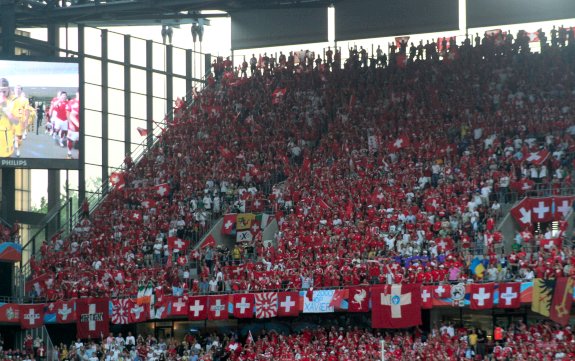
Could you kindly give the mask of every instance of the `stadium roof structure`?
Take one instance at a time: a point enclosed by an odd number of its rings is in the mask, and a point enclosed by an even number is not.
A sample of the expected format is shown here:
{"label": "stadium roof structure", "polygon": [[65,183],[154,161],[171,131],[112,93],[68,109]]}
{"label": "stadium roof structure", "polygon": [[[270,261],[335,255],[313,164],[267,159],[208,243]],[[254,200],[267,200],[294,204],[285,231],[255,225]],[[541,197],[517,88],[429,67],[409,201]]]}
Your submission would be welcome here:
{"label": "stadium roof structure", "polygon": [[168,25],[187,24],[195,22],[200,18],[206,18],[227,16],[230,12],[254,9],[273,9],[319,7],[326,7],[333,3],[333,0],[160,0],[59,0],[16,0],[16,27],[43,27],[47,23],[66,24],[84,24],[94,26],[106,26],[153,25],[164,24]]}

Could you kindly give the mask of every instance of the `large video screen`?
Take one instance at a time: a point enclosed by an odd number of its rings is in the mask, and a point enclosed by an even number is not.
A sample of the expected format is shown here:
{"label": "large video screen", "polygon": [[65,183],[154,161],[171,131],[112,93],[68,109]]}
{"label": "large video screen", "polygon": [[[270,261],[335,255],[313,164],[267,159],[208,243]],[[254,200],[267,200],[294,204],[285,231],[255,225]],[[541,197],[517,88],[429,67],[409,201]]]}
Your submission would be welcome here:
{"label": "large video screen", "polygon": [[79,63],[73,59],[41,60],[0,59],[0,167],[75,169],[79,169],[80,129],[83,125],[80,117],[79,84]]}

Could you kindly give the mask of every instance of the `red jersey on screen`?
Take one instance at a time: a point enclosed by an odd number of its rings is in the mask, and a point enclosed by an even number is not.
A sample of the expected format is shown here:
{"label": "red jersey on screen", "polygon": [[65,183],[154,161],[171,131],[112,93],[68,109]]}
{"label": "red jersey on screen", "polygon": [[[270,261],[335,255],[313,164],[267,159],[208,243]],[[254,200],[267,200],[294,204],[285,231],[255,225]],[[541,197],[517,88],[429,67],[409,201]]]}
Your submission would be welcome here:
{"label": "red jersey on screen", "polygon": [[61,120],[66,120],[67,118],[67,111],[69,110],[68,105],[68,101],[61,101],[54,103],[52,114],[56,113],[56,117]]}
{"label": "red jersey on screen", "polygon": [[79,117],[80,107],[79,99],[75,98],[68,101],[68,106],[70,114],[69,115],[69,120],[68,124],[69,130],[70,131],[78,132],[80,123]]}

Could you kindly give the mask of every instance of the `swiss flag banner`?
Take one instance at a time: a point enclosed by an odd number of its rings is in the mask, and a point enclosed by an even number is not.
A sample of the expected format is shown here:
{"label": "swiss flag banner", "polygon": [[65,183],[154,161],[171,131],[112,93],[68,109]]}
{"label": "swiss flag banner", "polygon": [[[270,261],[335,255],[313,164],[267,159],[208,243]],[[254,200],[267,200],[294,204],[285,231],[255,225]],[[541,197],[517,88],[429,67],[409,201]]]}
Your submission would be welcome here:
{"label": "swiss flag banner", "polygon": [[435,294],[434,291],[435,286],[422,286],[421,298],[422,300],[422,309],[431,309],[433,306],[433,299],[432,295]]}
{"label": "swiss flag banner", "polygon": [[170,191],[170,185],[166,183],[162,183],[164,184],[160,184],[153,187],[156,194],[160,196],[161,197],[166,197],[169,195]]}
{"label": "swiss flag banner", "polygon": [[561,197],[554,197],[553,203],[554,219],[558,221],[565,220],[567,219],[569,215],[573,210],[573,205],[575,198],[574,196],[567,197],[563,196]]}
{"label": "swiss flag banner", "polygon": [[522,200],[510,210],[511,216],[516,220],[522,230],[532,224],[532,215],[531,204],[530,199],[526,198]]}
{"label": "swiss flag banner", "polygon": [[85,339],[100,338],[109,333],[109,300],[106,298],[86,298],[76,300],[77,332],[77,337],[81,339]]}
{"label": "swiss flag banner", "polygon": [[235,234],[236,230],[236,224],[237,214],[225,214],[223,218],[222,229],[222,234],[228,235],[232,235]]}
{"label": "swiss flag banner", "polygon": [[209,234],[203,241],[200,246],[201,249],[209,247],[215,247],[217,243],[215,238],[214,238],[212,234]]}
{"label": "swiss flag banner", "polygon": [[132,323],[137,323],[147,321],[150,315],[150,304],[138,304],[134,303],[129,311],[129,322]]}
{"label": "swiss flag banner", "polygon": [[487,283],[485,284],[471,284],[469,293],[470,295],[470,309],[476,310],[491,309],[493,308],[494,292],[494,283]]}
{"label": "swiss flag banner", "polygon": [[171,310],[170,315],[173,316],[187,316],[188,314],[187,305],[188,307],[188,297],[186,296],[172,296],[170,297],[171,301]]}
{"label": "swiss flag banner", "polygon": [[118,189],[123,189],[125,185],[125,181],[124,174],[120,172],[114,172],[110,174],[110,178],[109,179],[112,186],[117,188]]}
{"label": "swiss flag banner", "polygon": [[76,321],[75,305],[75,301],[58,301],[55,303],[56,323],[71,323]]}
{"label": "swiss flag banner", "polygon": [[199,320],[204,320],[208,318],[208,296],[198,296],[196,297],[191,297],[188,299],[187,310],[188,319],[196,321]]}
{"label": "swiss flag banner", "polygon": [[421,284],[395,284],[372,287],[371,293],[372,311],[372,328],[404,328],[416,326],[422,324],[421,317]]}
{"label": "swiss flag banner", "polygon": [[553,199],[550,197],[546,198],[534,199],[529,199],[531,205],[532,215],[532,220],[535,222],[549,222],[554,219],[553,214]]}
{"label": "swiss flag banner", "polygon": [[137,222],[142,222],[143,220],[143,215],[141,210],[132,210],[130,213],[130,217],[132,221]]}
{"label": "swiss flag banner", "polygon": [[299,297],[299,292],[279,292],[278,295],[278,316],[281,317],[298,316],[300,312]]}
{"label": "swiss flag banner", "polygon": [[369,288],[365,287],[353,287],[349,289],[348,306],[348,312],[369,312]]}
{"label": "swiss flag banner", "polygon": [[402,135],[397,138],[391,141],[388,148],[391,151],[396,151],[407,147],[410,145],[410,141],[408,136],[406,135]]}
{"label": "swiss flag banner", "polygon": [[432,286],[433,288],[433,298],[438,299],[447,298],[451,297],[451,286],[449,285],[439,285],[437,286]]}
{"label": "swiss flag banner", "polygon": [[520,289],[521,284],[518,282],[512,282],[508,283],[499,283],[499,293],[498,308],[520,308],[521,303],[520,302]]}
{"label": "swiss flag banner", "polygon": [[44,323],[44,304],[22,304],[19,306],[20,314],[20,325],[22,329],[30,329],[42,327]]}
{"label": "swiss flag banner", "polygon": [[254,294],[234,294],[232,300],[233,298],[233,316],[236,318],[252,318],[254,314],[253,310],[255,302]]}
{"label": "swiss flag banner", "polygon": [[544,149],[534,152],[527,152],[523,155],[523,159],[522,160],[530,163],[537,166],[542,164],[549,159],[550,155],[549,151],[545,149]]}
{"label": "swiss flag banner", "polygon": [[185,251],[189,246],[189,241],[185,240],[183,240],[180,238],[175,236],[171,236],[167,238],[168,242],[168,248],[171,253],[175,248],[181,252]]}
{"label": "swiss flag banner", "polygon": [[208,320],[217,320],[228,319],[228,305],[229,295],[219,295],[215,296],[208,296]]}

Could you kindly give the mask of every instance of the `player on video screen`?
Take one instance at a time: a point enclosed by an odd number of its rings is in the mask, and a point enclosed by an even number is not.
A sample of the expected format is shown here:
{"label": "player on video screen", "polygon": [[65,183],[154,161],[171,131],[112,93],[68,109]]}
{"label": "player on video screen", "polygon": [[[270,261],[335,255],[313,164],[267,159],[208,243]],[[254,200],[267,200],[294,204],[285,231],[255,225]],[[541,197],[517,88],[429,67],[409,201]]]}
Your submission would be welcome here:
{"label": "player on video screen", "polygon": [[80,113],[80,109],[79,92],[77,92],[75,98],[71,99],[68,103],[68,110],[69,108],[68,117],[68,121],[67,144],[68,152],[67,156],[70,160],[72,157],[72,150],[76,143],[79,139],[79,135],[80,119],[79,120]]}
{"label": "player on video screen", "polygon": [[12,102],[11,111],[14,118],[18,119],[18,124],[14,126],[14,132],[15,136],[14,141],[14,148],[16,152],[16,156],[19,157],[20,155],[20,149],[22,145],[22,142],[26,137],[28,121],[30,114],[28,106],[29,106],[29,100],[26,98],[21,86],[18,85],[14,87],[14,95],[10,102]]}
{"label": "player on video screen", "polygon": [[62,91],[58,91],[57,95],[53,98],[51,99],[50,104],[46,110],[45,114],[46,118],[46,133],[47,133],[52,136],[54,132],[54,124],[52,118],[51,120],[51,115],[52,111],[58,102]]}
{"label": "player on video screen", "polygon": [[54,128],[53,138],[58,141],[61,147],[64,147],[64,140],[67,136],[68,126],[68,101],[66,92],[62,91],[58,99],[51,108],[51,121]]}
{"label": "player on video screen", "polygon": [[18,119],[13,116],[11,106],[12,106],[9,83],[7,79],[3,78],[0,78],[0,157],[11,157],[14,151],[14,127],[18,125],[19,123]]}

